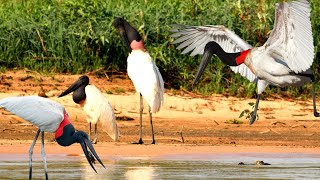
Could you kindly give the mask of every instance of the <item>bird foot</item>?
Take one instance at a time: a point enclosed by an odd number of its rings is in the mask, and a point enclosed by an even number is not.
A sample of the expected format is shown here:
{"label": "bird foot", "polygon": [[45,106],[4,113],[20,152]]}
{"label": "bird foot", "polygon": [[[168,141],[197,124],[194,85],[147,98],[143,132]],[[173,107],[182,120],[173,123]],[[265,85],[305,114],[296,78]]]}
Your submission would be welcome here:
{"label": "bird foot", "polygon": [[132,142],[132,144],[143,144],[145,143],[141,140],[143,139],[139,139],[139,141],[137,142]]}
{"label": "bird foot", "polygon": [[319,117],[319,113],[316,111],[314,111],[314,115],[315,117]]}
{"label": "bird foot", "polygon": [[93,145],[94,144],[97,144],[97,140],[95,139],[91,141]]}
{"label": "bird foot", "polygon": [[151,144],[155,144],[155,140],[154,139],[151,143]]}
{"label": "bird foot", "polygon": [[250,125],[251,125],[255,122],[256,118],[256,115],[252,115],[251,119],[250,120]]}

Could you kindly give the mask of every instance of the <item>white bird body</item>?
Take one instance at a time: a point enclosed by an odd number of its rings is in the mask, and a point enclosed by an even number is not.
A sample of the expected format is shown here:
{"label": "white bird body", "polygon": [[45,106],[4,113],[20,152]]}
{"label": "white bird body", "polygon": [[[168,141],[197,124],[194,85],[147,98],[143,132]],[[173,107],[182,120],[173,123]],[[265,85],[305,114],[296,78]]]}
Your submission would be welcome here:
{"label": "white bird body", "polygon": [[[264,50],[264,46],[256,48],[254,48],[251,50],[244,63],[249,65],[248,66],[252,72],[254,74],[261,80],[263,80],[270,84],[281,87],[290,86],[301,86],[306,83],[311,82],[310,77],[303,76],[295,74],[289,67],[286,62],[280,59],[274,58],[268,54],[268,52]],[[305,74],[312,74],[312,70],[308,69],[300,73]],[[265,90],[261,88],[259,94]]]}
{"label": "white bird body", "polygon": [[60,104],[55,102],[48,99],[42,98],[38,96],[25,96],[27,97],[21,96],[23,97],[11,97],[0,100],[0,106],[14,114],[26,120],[40,128],[39,130],[53,133],[57,130],[64,117],[65,108]]}
{"label": "white bird body", "polygon": [[112,106],[106,98],[96,86],[92,85],[87,85],[85,88],[86,98],[80,105],[86,114],[87,118],[86,119],[88,123],[89,123],[97,124],[98,120],[102,125],[104,131],[108,133],[108,134],[113,140],[117,141],[120,135],[116,121],[116,119]]}
{"label": "white bird body", "polygon": [[[274,27],[267,41],[262,47],[253,47],[230,30],[221,25],[215,26],[196,26],[174,25],[175,29],[171,30],[175,33],[171,37],[177,38],[172,44],[181,43],[176,49],[185,48],[183,54],[192,51],[191,56],[198,54],[203,54],[203,58],[197,74],[194,83],[198,81],[208,62],[209,54],[215,54],[236,73],[240,73],[244,77],[245,77],[251,82],[257,82],[257,100],[255,108],[256,113],[259,101],[259,96],[269,84],[282,87],[287,86],[300,86],[308,82],[311,82],[314,77],[310,68],[313,62],[314,56],[314,50],[312,32],[310,17],[310,3],[305,0],[300,0],[296,1],[276,3],[276,7]],[[316,111],[314,89],[314,81],[313,83],[313,90],[314,112],[315,116],[320,116]],[[250,121],[253,123],[255,117]]]}
{"label": "white bird body", "polygon": [[151,112],[154,113],[158,112],[163,104],[164,83],[161,75],[157,67],[147,51],[139,50],[132,50],[127,59],[127,70],[128,74],[134,85],[137,92],[142,94],[143,98],[146,100],[151,108]]}

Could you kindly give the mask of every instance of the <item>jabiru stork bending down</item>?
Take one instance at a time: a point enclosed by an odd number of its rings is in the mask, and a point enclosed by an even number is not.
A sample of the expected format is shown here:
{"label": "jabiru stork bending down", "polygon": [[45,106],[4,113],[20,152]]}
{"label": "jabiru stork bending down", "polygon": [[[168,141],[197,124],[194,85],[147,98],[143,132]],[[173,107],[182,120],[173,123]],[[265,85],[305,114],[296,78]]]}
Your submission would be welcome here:
{"label": "jabiru stork bending down", "polygon": [[80,105],[85,112],[87,117],[87,121],[89,124],[89,137],[91,137],[91,122],[95,125],[94,131],[95,137],[92,143],[97,144],[97,123],[98,121],[102,124],[103,128],[113,140],[117,141],[120,135],[116,121],[113,109],[111,105],[101,92],[96,86],[89,84],[89,76],[83,75],[66,90],[58,96],[62,97],[72,92],[73,92],[72,98],[74,102]]}
{"label": "jabiru stork bending down", "polygon": [[264,45],[260,47],[253,47],[230,30],[221,25],[215,26],[197,26],[175,25],[171,36],[177,38],[173,43],[181,43],[176,49],[187,48],[181,53],[185,54],[193,50],[191,56],[198,54],[203,54],[201,62],[193,84],[197,84],[207,65],[213,54],[217,55],[223,63],[229,66],[235,73],[239,73],[253,82],[257,82],[257,97],[253,114],[249,124],[252,124],[256,118],[260,95],[269,84],[282,87],[289,86],[301,86],[308,82],[312,82],[312,91],[314,111],[314,116],[319,117],[319,114],[316,109],[315,88],[315,78],[310,68],[313,62],[314,56],[314,50],[311,23],[310,20],[310,3],[305,0],[277,3],[276,6],[274,27],[268,39]]}
{"label": "jabiru stork bending down", "polygon": [[[41,152],[44,165],[45,176],[48,180],[46,157],[44,147],[44,132],[48,132],[55,133],[55,138],[58,144],[62,146],[69,146],[75,143],[80,143],[80,144],[89,163],[95,172],[97,172],[93,165],[96,159],[105,168],[104,164],[102,162],[93,147],[86,133],[82,131],[76,131],[74,127],[71,123],[68,114],[65,109],[61,104],[45,98],[37,96],[22,96],[20,97],[12,97],[4,98],[0,100],[0,107],[28,121],[33,124],[39,128],[29,150],[29,179],[33,178],[32,177],[32,156],[34,147],[37,139],[41,131],[42,140],[41,138]],[[88,151],[87,146],[89,149]]]}
{"label": "jabiru stork bending down", "polygon": [[154,132],[152,122],[152,113],[155,113],[159,111],[161,106],[163,103],[164,83],[161,75],[158,68],[150,56],[145,47],[142,38],[136,29],[131,26],[127,21],[122,18],[116,17],[113,24],[119,32],[123,38],[127,47],[130,51],[129,55],[127,59],[127,70],[129,78],[131,79],[134,85],[137,92],[140,93],[140,124],[139,139],[138,144],[143,144],[142,135],[142,121],[143,105],[143,101],[142,97],[148,102],[149,108],[149,113],[152,135],[152,144],[155,144]]}

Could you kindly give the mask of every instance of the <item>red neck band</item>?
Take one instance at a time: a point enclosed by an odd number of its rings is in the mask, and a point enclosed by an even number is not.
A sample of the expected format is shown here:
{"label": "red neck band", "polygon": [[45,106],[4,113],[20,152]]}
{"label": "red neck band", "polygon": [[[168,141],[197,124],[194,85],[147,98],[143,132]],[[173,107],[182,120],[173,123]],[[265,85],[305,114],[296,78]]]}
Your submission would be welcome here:
{"label": "red neck band", "polygon": [[137,49],[145,50],[144,44],[142,40],[141,39],[138,43],[136,40],[133,40],[130,45],[131,49],[134,50],[139,50]]}
{"label": "red neck band", "polygon": [[251,49],[246,50],[239,53],[241,54],[236,58],[236,62],[238,66],[239,65],[243,63],[244,63],[245,60],[247,56]]}
{"label": "red neck band", "polygon": [[64,111],[64,118],[62,122],[60,124],[58,128],[55,133],[55,137],[56,139],[60,137],[63,133],[63,129],[66,125],[70,124],[70,122],[66,111]]}

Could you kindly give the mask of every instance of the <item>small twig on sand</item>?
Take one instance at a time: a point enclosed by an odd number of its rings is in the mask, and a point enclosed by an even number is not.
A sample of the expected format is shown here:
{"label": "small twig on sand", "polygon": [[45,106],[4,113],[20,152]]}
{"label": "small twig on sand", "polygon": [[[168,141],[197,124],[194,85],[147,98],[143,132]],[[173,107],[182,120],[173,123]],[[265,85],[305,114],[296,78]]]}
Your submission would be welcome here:
{"label": "small twig on sand", "polygon": [[[97,69],[92,71],[87,74],[89,75],[93,75],[102,71],[104,71],[104,69],[105,68],[99,68]],[[104,73],[106,72],[102,72]]]}
{"label": "small twig on sand", "polygon": [[270,132],[270,129],[268,129],[268,130],[260,132],[260,134],[262,134]]}
{"label": "small twig on sand", "polygon": [[298,127],[302,126],[300,127],[306,128],[306,126],[304,125],[293,125],[290,127],[294,128]]}
{"label": "small twig on sand", "polygon": [[307,128],[309,128],[313,127],[316,123],[314,123]]}
{"label": "small twig on sand", "polygon": [[219,125],[219,123],[218,122],[214,120],[213,122],[217,125]]}
{"label": "small twig on sand", "polygon": [[[156,138],[156,140],[170,140],[184,143],[185,142],[181,141],[181,139],[175,138]],[[145,139],[143,140],[151,141],[151,139]]]}
{"label": "small twig on sand", "polygon": [[110,80],[110,78],[105,71],[104,74],[106,76],[107,80]]}
{"label": "small twig on sand", "polygon": [[271,131],[275,133],[280,135],[281,133],[278,132],[274,130],[270,129]]}
{"label": "small twig on sand", "polygon": [[182,143],[184,143],[184,138],[182,132],[184,127],[183,125],[180,131],[180,134]]}
{"label": "small twig on sand", "polygon": [[281,133],[278,132],[274,130],[270,129],[268,129],[268,130],[260,132],[260,134],[268,133],[269,132],[273,132],[280,135]]}
{"label": "small twig on sand", "polygon": [[275,121],[270,124],[271,125],[278,125],[276,124],[286,125],[286,123],[279,121]]}

